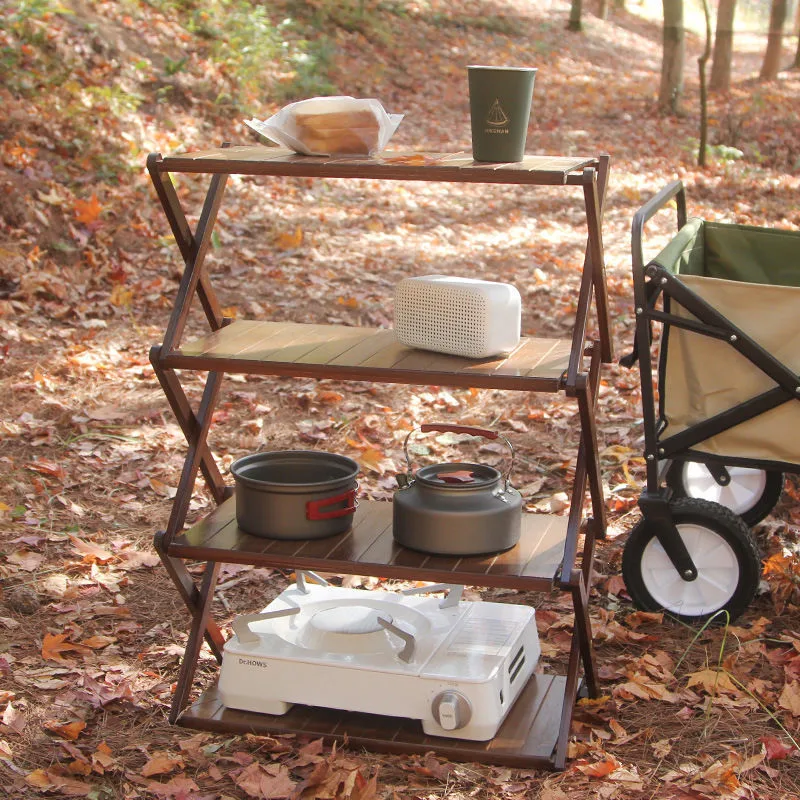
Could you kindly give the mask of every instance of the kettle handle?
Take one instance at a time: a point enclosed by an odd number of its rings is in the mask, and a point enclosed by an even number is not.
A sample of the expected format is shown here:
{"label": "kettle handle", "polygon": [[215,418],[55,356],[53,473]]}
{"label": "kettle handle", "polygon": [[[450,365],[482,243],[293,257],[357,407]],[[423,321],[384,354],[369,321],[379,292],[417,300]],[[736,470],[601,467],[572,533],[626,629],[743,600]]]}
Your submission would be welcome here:
{"label": "kettle handle", "polygon": [[412,475],[412,467],[411,460],[408,450],[408,444],[413,434],[418,430],[422,432],[458,433],[481,437],[492,440],[502,439],[510,451],[510,463],[504,477],[504,485],[507,490],[510,486],[510,479],[513,469],[515,454],[513,447],[508,438],[496,431],[469,426],[448,424],[449,423],[427,423],[422,425],[417,429],[411,429],[404,440],[404,449],[408,471],[409,481]]}

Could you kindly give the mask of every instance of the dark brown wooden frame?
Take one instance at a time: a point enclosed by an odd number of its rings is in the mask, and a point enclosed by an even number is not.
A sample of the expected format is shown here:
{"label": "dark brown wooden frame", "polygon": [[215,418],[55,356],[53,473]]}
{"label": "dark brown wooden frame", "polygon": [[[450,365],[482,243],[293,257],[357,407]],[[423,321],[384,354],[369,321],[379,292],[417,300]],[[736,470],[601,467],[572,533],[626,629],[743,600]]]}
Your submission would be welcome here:
{"label": "dark brown wooden frame", "polygon": [[[593,697],[598,691],[588,607],[595,541],[605,536],[606,519],[596,439],[595,416],[601,364],[613,358],[600,229],[609,169],[609,156],[585,158],[527,156],[519,164],[480,164],[464,154],[387,154],[379,158],[311,158],[262,146],[221,147],[214,150],[165,157],[152,153],[148,159],[149,174],[186,266],[162,344],[151,349],[150,361],[189,446],[166,529],[156,534],[155,547],[192,617],[169,720],[200,729],[241,732],[290,732],[341,739],[376,750],[423,753],[433,749],[451,758],[533,767],[564,768],[573,706],[583,683]],[[570,340],[526,339],[509,358],[472,360],[414,350],[397,343],[391,331],[284,323],[234,322],[224,318],[204,263],[229,174],[283,177],[347,178],[582,187],[588,235],[574,327]],[[458,558],[424,555],[399,546],[391,535],[391,503],[361,502],[351,531],[323,540],[281,542],[248,535],[236,526],[235,503],[206,442],[225,372],[565,393],[577,402],[581,428],[569,516],[524,515],[520,544],[498,556]],[[570,594],[574,611],[572,643],[565,676],[535,675],[492,741],[475,742],[423,736],[418,722],[296,706],[284,718],[225,709],[213,688],[191,704],[191,690],[203,640],[220,663],[225,638],[210,614],[220,566],[224,562],[350,574],[360,574],[547,592],[555,588]],[[171,179],[171,172],[212,175],[196,231],[191,230]],[[205,520],[184,531],[190,498],[199,472],[218,506]],[[195,294],[199,299],[211,333],[185,345],[182,338]],[[195,412],[181,385],[178,369],[208,372],[202,398]],[[191,576],[186,561],[206,562],[199,584]],[[596,314],[597,339],[586,338],[592,311]],[[592,513],[583,518],[587,491]]]}

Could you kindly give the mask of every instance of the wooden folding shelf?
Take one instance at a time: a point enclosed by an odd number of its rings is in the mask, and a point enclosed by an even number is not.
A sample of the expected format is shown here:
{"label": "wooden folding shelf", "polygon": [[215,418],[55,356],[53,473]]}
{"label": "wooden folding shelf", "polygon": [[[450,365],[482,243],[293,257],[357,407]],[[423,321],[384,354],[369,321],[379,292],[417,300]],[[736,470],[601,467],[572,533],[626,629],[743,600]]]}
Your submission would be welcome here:
{"label": "wooden folding shelf", "polygon": [[[585,158],[530,156],[515,164],[479,164],[464,154],[386,154],[379,158],[325,158],[300,156],[273,148],[246,145],[165,157],[151,153],[147,167],[186,266],[162,343],[150,349],[151,363],[189,445],[166,529],[155,534],[155,547],[192,617],[170,715],[171,721],[199,729],[239,732],[292,732],[337,739],[389,752],[437,752],[454,759],[484,761],[522,767],[564,767],[573,706],[582,683],[593,697],[598,690],[587,603],[595,541],[605,535],[605,511],[596,440],[595,413],[601,364],[612,359],[603,259],[601,226],[609,160],[607,156]],[[580,187],[586,216],[587,244],[572,336],[562,340],[527,338],[508,357],[476,360],[421,351],[399,343],[391,330],[282,322],[225,320],[204,262],[229,174],[269,177],[352,178]],[[391,502],[361,501],[351,530],[326,539],[287,541],[251,536],[237,527],[234,497],[208,447],[207,439],[224,374],[237,373],[561,393],[577,402],[581,428],[568,516],[524,514],[520,542],[499,555],[461,558],[426,555],[400,546],[393,539]],[[210,613],[219,571],[222,563],[242,563],[277,568],[356,574],[545,592],[555,588],[570,594],[575,611],[572,644],[564,675],[535,674],[491,742],[477,742],[425,736],[418,721],[300,706],[281,717],[224,708],[214,687],[193,700],[192,685],[203,640],[221,663],[225,637]],[[190,229],[169,174],[183,172],[212,176],[196,231]],[[184,525],[198,472],[218,505],[206,518],[185,530]],[[203,396],[195,410],[182,387],[179,370],[207,372]],[[196,295],[210,328],[209,334],[184,342],[185,326]],[[185,562],[205,561],[203,576],[196,583]],[[596,339],[586,337],[591,313],[595,313]]]}

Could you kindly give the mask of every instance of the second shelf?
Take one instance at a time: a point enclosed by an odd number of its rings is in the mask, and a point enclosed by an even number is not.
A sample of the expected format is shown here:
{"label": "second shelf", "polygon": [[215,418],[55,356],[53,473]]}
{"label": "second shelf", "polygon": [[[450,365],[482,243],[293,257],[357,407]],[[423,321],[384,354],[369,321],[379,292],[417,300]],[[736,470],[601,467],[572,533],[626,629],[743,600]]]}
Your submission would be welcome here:
{"label": "second shelf", "polygon": [[204,519],[177,537],[168,545],[168,555],[182,558],[292,569],[305,569],[347,574],[363,574],[381,577],[408,578],[425,581],[458,583],[525,590],[547,590],[552,584],[562,563],[567,535],[567,517],[539,514],[523,514],[520,540],[516,546],[502,553],[467,557],[429,555],[406,548],[396,543],[392,535],[392,502],[360,500],[352,528],[341,534],[320,539],[292,540],[268,539],[247,534],[238,527],[236,520],[235,497],[231,497]]}

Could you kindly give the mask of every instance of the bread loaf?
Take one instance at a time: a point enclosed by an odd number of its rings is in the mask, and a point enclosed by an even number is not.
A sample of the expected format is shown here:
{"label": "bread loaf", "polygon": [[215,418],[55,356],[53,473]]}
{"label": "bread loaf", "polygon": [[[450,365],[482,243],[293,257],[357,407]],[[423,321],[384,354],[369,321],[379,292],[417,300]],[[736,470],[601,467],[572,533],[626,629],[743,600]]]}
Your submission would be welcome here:
{"label": "bread loaf", "polygon": [[368,154],[378,146],[378,138],[381,125],[372,109],[351,110],[326,112],[315,112],[298,110],[294,115],[294,120],[297,138],[312,152],[331,154]]}

